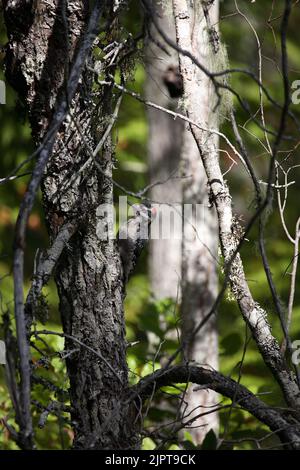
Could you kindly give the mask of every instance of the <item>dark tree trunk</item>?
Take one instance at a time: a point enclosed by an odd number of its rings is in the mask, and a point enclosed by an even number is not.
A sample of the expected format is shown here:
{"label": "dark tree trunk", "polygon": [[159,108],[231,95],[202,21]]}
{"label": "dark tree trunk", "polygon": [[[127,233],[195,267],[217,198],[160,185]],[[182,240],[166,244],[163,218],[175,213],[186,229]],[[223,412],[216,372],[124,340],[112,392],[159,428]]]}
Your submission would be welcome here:
{"label": "dark tree trunk", "polygon": [[[126,360],[125,329],[123,306],[123,286],[121,281],[119,252],[114,241],[103,241],[97,234],[97,226],[102,220],[97,208],[102,204],[111,204],[113,187],[111,179],[112,167],[112,151],[110,139],[106,140],[99,160],[101,169],[97,169],[92,159],[84,172],[79,171],[91,154],[107,125],[113,102],[112,89],[107,89],[102,93],[96,107],[91,98],[93,75],[85,68],[75,96],[69,105],[69,113],[59,130],[53,152],[43,178],[42,190],[46,221],[50,238],[52,242],[62,226],[72,220],[78,224],[77,230],[70,240],[56,267],[55,278],[58,289],[63,330],[67,336],[65,348],[74,351],[67,359],[67,369],[70,381],[70,396],[75,435],[74,448],[136,448],[140,443],[134,424],[134,412],[125,405],[124,401],[128,387],[128,374]],[[28,112],[34,141],[38,146],[43,140],[60,97],[65,93],[70,70],[86,29],[90,13],[88,0],[59,1],[55,0],[26,1],[22,0],[4,1],[4,11],[9,41],[6,59],[6,77],[17,91]],[[113,23],[112,2],[108,2],[104,10],[108,26]],[[93,59],[90,53],[89,65],[93,67]]]}

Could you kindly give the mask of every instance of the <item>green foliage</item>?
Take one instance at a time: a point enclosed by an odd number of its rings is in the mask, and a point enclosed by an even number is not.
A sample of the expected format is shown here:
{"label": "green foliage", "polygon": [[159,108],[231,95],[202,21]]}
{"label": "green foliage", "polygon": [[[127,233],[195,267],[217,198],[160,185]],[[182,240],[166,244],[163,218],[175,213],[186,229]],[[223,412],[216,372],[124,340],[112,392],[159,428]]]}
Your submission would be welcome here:
{"label": "green foliage", "polygon": [[[133,343],[127,354],[131,383],[161,367],[178,346],[179,306],[169,299],[154,303],[149,287],[147,275],[147,255],[143,254],[136,273],[129,282],[125,304],[127,327],[127,341]],[[269,405],[283,405],[280,391],[264,364],[249,334],[245,345],[245,326],[235,303],[225,297],[218,310],[218,328],[220,336],[220,369],[223,374],[238,380]],[[116,157],[115,181],[132,191],[138,191],[148,183],[147,146],[148,132],[145,106],[125,94],[114,134]],[[40,382],[33,385],[33,409],[34,423],[38,424],[43,407],[56,400],[62,401],[68,407],[68,380],[62,352],[64,347],[62,338],[54,335],[35,340],[32,350],[35,375]],[[29,179],[33,162],[29,162],[21,171],[24,176],[0,186],[0,282],[2,311],[13,311],[12,264],[12,238],[19,205]],[[12,89],[7,84],[7,104],[0,109],[1,178],[12,173],[17,166],[32,154],[33,146],[28,123]],[[288,301],[293,250],[282,229],[275,201],[266,221],[266,245],[273,277],[284,305]],[[227,66],[226,51],[229,57],[231,68],[250,68],[257,75],[257,45],[254,36],[246,22],[236,15],[220,24],[225,45],[223,52],[224,56],[217,67]],[[276,67],[278,53],[272,30],[267,22],[269,12],[265,2],[252,2],[239,1],[240,8],[248,13],[264,43],[263,76],[265,85],[272,90],[272,97],[282,103],[282,78]],[[262,439],[269,430],[235,405],[231,410],[224,408],[220,413],[220,437],[225,439],[220,449],[256,449],[255,440]],[[258,227],[254,227],[243,246],[242,253],[247,278],[255,299],[267,308],[274,335],[281,341],[282,335],[280,324],[273,305],[256,243]],[[38,429],[36,437],[39,449],[53,449],[68,448],[73,440],[68,413],[63,411],[49,417],[43,429]],[[25,266],[25,295],[29,289],[36,250],[48,245],[39,196],[29,221],[27,236],[27,252]],[[174,412],[182,389],[177,386],[164,388],[152,400],[145,421],[146,431],[176,419]],[[238,121],[246,124],[240,130],[249,150],[250,157],[258,174],[266,175],[267,160],[262,153],[258,139],[265,141],[264,131],[251,122],[235,96],[233,102]],[[227,177],[237,214],[242,213],[246,224],[255,210],[255,196],[253,187],[246,181],[240,165],[235,165]],[[257,111],[260,99],[258,85],[245,74],[233,73],[229,84],[247,103],[253,112]],[[42,313],[45,299],[49,309],[49,322],[46,328],[59,332],[61,328],[58,312],[58,300],[55,286],[52,280],[44,289]],[[16,425],[4,375],[4,368],[0,364],[0,420],[5,419],[9,425]],[[297,18],[292,18],[287,48],[292,69],[298,67],[299,58],[298,23]],[[299,188],[295,185],[290,187],[286,216],[290,230],[293,231],[299,212],[298,196]],[[130,12],[124,16],[124,27],[134,35],[141,30],[141,20],[138,6],[133,2]],[[142,93],[145,79],[144,67],[140,59],[130,81],[125,84],[129,89]],[[278,126],[279,110],[264,97],[265,118],[271,130]],[[300,297],[297,291],[291,329],[292,339],[300,339]],[[17,449],[5,427],[0,424],[0,449]],[[210,430],[203,443],[202,449],[215,449],[218,443],[215,434]],[[194,448],[190,434],[186,430],[180,446],[185,449]],[[222,16],[230,15],[234,9],[234,2],[222,2]],[[150,450],[156,447],[155,438],[145,437],[142,449]],[[262,447],[274,447],[279,443],[273,435],[261,442]],[[231,129],[225,118],[221,130],[234,142]],[[178,445],[165,429],[167,437],[166,449]],[[280,2],[275,2],[272,18],[277,18],[281,11]],[[228,169],[229,162],[222,152],[220,156],[224,171]],[[292,179],[299,179],[299,168],[295,168]],[[230,400],[219,397],[223,405],[231,405]],[[296,72],[291,70],[291,79],[299,78]],[[55,388],[49,389],[43,380],[53,384]],[[222,150],[231,151],[222,140]],[[279,33],[275,31],[275,41],[279,44]],[[123,193],[116,188],[115,197]],[[295,104],[292,111],[300,113]],[[231,101],[224,106],[231,109]],[[288,142],[284,150],[291,148]],[[165,406],[166,400],[170,404],[169,408]]]}
{"label": "green foliage", "polygon": [[236,332],[235,333],[231,333],[225,337],[221,340],[220,345],[221,349],[220,354],[226,356],[230,356],[240,351],[243,345],[243,340],[240,334]]}

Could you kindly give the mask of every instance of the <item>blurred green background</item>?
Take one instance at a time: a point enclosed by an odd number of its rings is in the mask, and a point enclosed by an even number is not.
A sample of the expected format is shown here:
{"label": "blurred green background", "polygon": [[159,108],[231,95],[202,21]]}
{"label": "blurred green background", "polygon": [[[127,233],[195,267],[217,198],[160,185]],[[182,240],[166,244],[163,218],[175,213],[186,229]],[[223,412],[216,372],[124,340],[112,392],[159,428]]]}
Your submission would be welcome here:
{"label": "blurred green background", "polygon": [[[133,383],[140,377],[159,367],[162,360],[176,349],[177,345],[174,340],[165,340],[166,332],[181,324],[177,308],[169,298],[155,304],[150,293],[147,272],[147,252],[140,259],[135,275],[130,280],[125,304],[128,340],[140,342],[128,350],[128,362]],[[255,393],[260,393],[263,400],[275,406],[283,405],[278,388],[263,363],[230,295],[226,294],[219,309],[218,324],[220,339],[220,370],[236,379],[241,371],[241,382]],[[114,132],[117,163],[114,179],[130,190],[137,191],[148,184],[147,161],[147,119],[145,106],[128,96],[124,96],[120,113]],[[283,2],[252,2],[244,0],[238,2],[239,7],[247,16],[256,30],[262,47],[262,71],[264,84],[274,99],[283,102],[283,89],[280,68],[280,24]],[[0,186],[0,266],[1,312],[13,312],[13,298],[11,268],[13,231],[19,205],[29,180],[32,162],[28,162],[20,172],[26,175]],[[7,104],[0,106],[0,149],[1,167],[0,178],[7,176],[32,153],[33,149],[27,120],[13,90],[7,84]],[[257,41],[248,23],[236,13],[234,1],[221,2],[220,9],[222,39],[227,48],[230,66],[251,70],[257,75],[258,66]],[[281,225],[276,198],[266,219],[266,247],[274,279],[284,307],[288,303],[293,246],[288,240]],[[35,343],[46,357],[33,350],[37,376],[53,382],[58,389],[47,391],[39,385],[34,385],[33,400],[45,406],[54,398],[64,399],[68,385],[64,361],[57,352],[63,350],[63,339],[54,337],[47,338],[47,344]],[[257,244],[257,227],[254,227],[241,250],[247,277],[255,299],[267,309],[274,334],[281,341],[282,335],[264,272]],[[221,436],[226,428],[226,440],[237,442],[224,444],[225,448],[246,449],[255,448],[255,443],[244,438],[259,438],[267,434],[268,430],[249,415],[239,410],[232,410],[231,414],[225,409],[221,414]],[[269,158],[260,140],[265,143],[264,133],[252,122],[247,122],[249,117],[234,97],[234,104],[238,123],[245,126],[240,132],[245,141],[252,162],[261,180],[266,180]],[[234,209],[245,225],[255,210],[255,196],[253,186],[239,163],[226,176],[232,192]],[[47,238],[39,194],[28,223],[25,269],[26,278],[25,289],[29,288],[36,249],[47,247]],[[66,412],[50,416],[45,427],[37,431],[37,441],[39,449],[55,449],[68,448],[72,439],[72,433]],[[289,81],[300,79],[299,10],[297,5],[290,20],[287,44],[289,57]],[[253,113],[259,110],[259,91],[257,85],[247,75],[232,74],[230,84],[250,106]],[[300,167],[290,171],[290,179],[296,183],[289,187],[286,215],[288,228],[293,236],[299,212]],[[155,398],[145,423],[150,431],[163,421],[174,418],[171,413],[160,406],[161,400],[165,395],[175,402],[178,389],[168,388]],[[285,169],[300,163],[298,148],[288,154],[297,144],[297,130],[290,119],[285,133],[293,136],[295,140],[283,143],[279,157]],[[55,283],[51,282],[43,289],[49,306],[48,329],[61,331]],[[13,411],[5,383],[4,367],[0,365],[0,417],[13,424]],[[132,2],[131,9],[124,18],[124,28],[133,33],[140,31],[142,25],[138,2]],[[145,80],[144,60],[138,58],[133,81],[126,86],[142,94]],[[264,99],[265,119],[268,127],[274,130],[278,127],[280,112],[274,105]],[[296,292],[291,333],[292,339],[300,339],[300,291]],[[0,423],[0,450],[17,448]],[[234,142],[230,125],[225,118],[221,130]],[[263,447],[277,446],[277,442],[272,436],[262,442]],[[203,446],[212,449],[215,444],[214,436],[209,435]],[[152,449],[156,445],[150,437],[145,437],[144,449]],[[222,152],[220,158],[225,172],[231,162]],[[1,45],[7,41],[3,20],[1,16]],[[37,403],[33,406],[35,423],[39,420],[40,411]],[[183,446],[192,446],[189,434],[185,433]],[[171,436],[165,447],[178,448]],[[292,105],[291,109],[300,118],[299,105]],[[232,155],[232,151],[223,141],[220,146]],[[165,330],[161,327],[160,315],[166,319]],[[0,79],[4,80],[3,66],[1,66]],[[155,356],[155,347],[160,345],[159,354]],[[0,59],[2,65],[5,54],[1,51]],[[151,348],[148,343],[150,337],[145,332],[151,332]],[[219,397],[224,405],[229,401]],[[121,192],[116,188],[116,199]]]}

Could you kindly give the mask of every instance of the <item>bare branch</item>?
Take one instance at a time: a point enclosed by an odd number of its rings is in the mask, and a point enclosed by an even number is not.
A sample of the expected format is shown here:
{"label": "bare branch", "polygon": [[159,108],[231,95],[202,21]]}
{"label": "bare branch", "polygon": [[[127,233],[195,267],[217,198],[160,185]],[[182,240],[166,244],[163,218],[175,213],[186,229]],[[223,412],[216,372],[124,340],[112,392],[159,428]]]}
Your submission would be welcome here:
{"label": "bare branch", "polygon": [[[221,247],[226,265],[230,263],[229,277],[232,291],[237,301],[243,317],[250,329],[265,362],[272,372],[281,387],[288,404],[296,409],[300,407],[299,389],[292,374],[287,368],[278,343],[272,334],[270,326],[267,320],[267,313],[254,301],[246,279],[242,262],[237,250],[239,246],[239,242],[233,230],[233,217],[229,190],[223,178],[219,163],[218,154],[213,141],[208,138],[206,133],[191,124],[191,128],[199,150],[206,173],[212,197],[214,201],[218,216]],[[188,20],[188,15],[181,0],[174,0],[173,4],[176,27],[177,41],[180,48],[185,50],[191,46],[189,37],[184,33],[188,30],[185,24]],[[190,81],[187,75],[190,65],[190,58],[180,54],[179,60],[184,83],[185,96],[189,104],[188,111],[192,120],[197,120],[197,105],[193,97],[196,85]],[[272,162],[275,161],[277,150],[283,134],[285,119],[282,119],[273,150]],[[268,186],[266,199],[260,206],[248,227],[252,225],[255,219],[259,218],[269,201],[271,186]],[[270,163],[270,177],[268,181],[273,182],[271,166],[275,163]],[[287,106],[281,111],[286,114]]]}
{"label": "bare branch", "polygon": [[40,296],[43,287],[48,281],[64,248],[78,227],[78,221],[71,221],[63,225],[60,229],[58,234],[51,247],[47,250],[45,254],[42,254],[35,273],[34,274],[32,284],[27,297],[25,305],[26,319],[26,327],[29,332],[32,320],[32,316],[34,312],[34,307]]}
{"label": "bare branch", "polygon": [[241,407],[267,426],[279,436],[283,443],[293,442],[294,449],[300,448],[300,437],[297,425],[293,425],[278,412],[265,404],[247,389],[230,378],[224,376],[219,372],[194,365],[178,365],[163,371],[159,370],[141,379],[139,383],[131,389],[130,401],[138,397],[144,401],[148,399],[153,393],[153,388],[156,390],[168,385],[190,382],[201,385],[205,385],[209,389],[219,393],[235,401]]}
{"label": "bare branch", "polygon": [[47,330],[38,330],[33,332],[33,335],[37,337],[40,335],[54,335],[67,338],[83,347],[94,354],[103,361],[119,381],[122,385],[123,383],[121,379],[116,373],[116,372],[110,364],[99,351],[97,351],[73,336],[65,333],[61,333],[53,331]]}

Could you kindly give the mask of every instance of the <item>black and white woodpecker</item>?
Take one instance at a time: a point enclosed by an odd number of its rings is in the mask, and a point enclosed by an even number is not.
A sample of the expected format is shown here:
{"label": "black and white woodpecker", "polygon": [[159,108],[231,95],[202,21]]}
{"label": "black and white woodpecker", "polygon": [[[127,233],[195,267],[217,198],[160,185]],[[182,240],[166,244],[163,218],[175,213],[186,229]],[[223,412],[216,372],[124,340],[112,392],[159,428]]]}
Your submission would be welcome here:
{"label": "black and white woodpecker", "polygon": [[117,237],[123,271],[123,278],[124,284],[126,284],[135,267],[143,249],[146,245],[149,239],[150,233],[150,226],[152,221],[156,215],[156,208],[151,206],[147,203],[143,204],[135,204],[131,206],[134,212],[134,216],[131,218],[124,224],[120,228]]}

